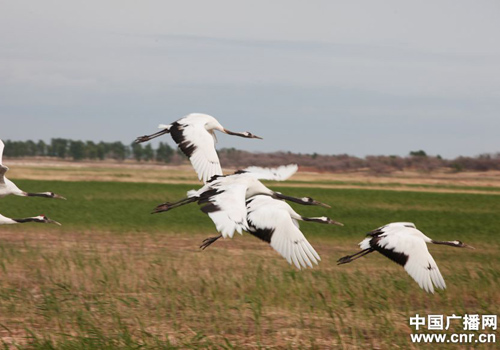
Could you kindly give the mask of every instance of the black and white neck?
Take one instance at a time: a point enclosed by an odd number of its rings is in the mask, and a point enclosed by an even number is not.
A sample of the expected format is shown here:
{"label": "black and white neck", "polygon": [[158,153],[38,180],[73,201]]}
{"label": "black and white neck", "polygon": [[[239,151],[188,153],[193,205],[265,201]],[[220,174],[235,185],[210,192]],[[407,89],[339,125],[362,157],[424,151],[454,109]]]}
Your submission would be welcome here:
{"label": "black and white neck", "polygon": [[26,218],[12,219],[16,223],[26,223],[30,222],[45,223],[44,217],[40,216],[36,216],[38,217],[30,217]]}
{"label": "black and white neck", "polygon": [[305,217],[301,216],[301,220],[303,221],[320,223],[325,224],[332,224],[340,226],[344,226],[343,224],[337,221],[336,221],[324,216],[320,217]]}
{"label": "black and white neck", "polygon": [[325,207],[327,208],[331,208],[332,207],[324,203],[317,201],[310,197],[304,197],[300,198],[284,195],[282,193],[278,192],[273,192],[272,197],[276,199],[280,199],[285,200],[304,205],[313,205]]}
{"label": "black and white neck", "polygon": [[224,128],[221,131],[229,135],[238,136],[246,138],[253,138],[262,139],[262,138],[253,134],[249,132],[234,132]]}
{"label": "black and white neck", "polygon": [[446,245],[461,248],[463,248],[476,249],[458,240],[450,241],[440,241],[432,240],[431,238],[431,243],[441,245]]}
{"label": "black and white neck", "polygon": [[36,217],[18,218],[10,218],[0,215],[0,225],[5,224],[17,224],[33,222],[36,223],[50,223],[55,224],[60,226],[61,225],[58,221],[52,220],[43,215],[35,216]]}
{"label": "black and white neck", "polygon": [[67,199],[64,197],[59,195],[52,192],[41,192],[37,193],[23,192],[24,197],[25,196],[32,197],[42,197],[46,198],[63,199]]}

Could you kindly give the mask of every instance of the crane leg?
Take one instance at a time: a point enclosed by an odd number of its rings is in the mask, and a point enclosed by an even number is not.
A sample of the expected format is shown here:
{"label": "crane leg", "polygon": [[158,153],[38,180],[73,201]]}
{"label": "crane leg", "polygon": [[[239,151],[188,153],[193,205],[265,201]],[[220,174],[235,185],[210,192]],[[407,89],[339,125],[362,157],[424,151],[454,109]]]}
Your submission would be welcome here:
{"label": "crane leg", "polygon": [[205,239],[200,246],[201,249],[204,250],[209,246],[223,236],[222,235],[222,234],[219,235],[214,237],[210,237]]}
{"label": "crane leg", "polygon": [[197,201],[199,199],[196,197],[189,197],[183,199],[176,202],[166,202],[159,205],[154,209],[152,213],[157,213],[170,210],[178,207],[184,205]]}
{"label": "crane leg", "polygon": [[374,251],[372,248],[368,248],[352,255],[345,256],[336,261],[338,265],[348,263],[370,253]]}
{"label": "crane leg", "polygon": [[152,139],[160,136],[164,134],[169,133],[169,129],[164,129],[153,134],[141,136],[136,138],[135,143],[140,143],[148,141]]}

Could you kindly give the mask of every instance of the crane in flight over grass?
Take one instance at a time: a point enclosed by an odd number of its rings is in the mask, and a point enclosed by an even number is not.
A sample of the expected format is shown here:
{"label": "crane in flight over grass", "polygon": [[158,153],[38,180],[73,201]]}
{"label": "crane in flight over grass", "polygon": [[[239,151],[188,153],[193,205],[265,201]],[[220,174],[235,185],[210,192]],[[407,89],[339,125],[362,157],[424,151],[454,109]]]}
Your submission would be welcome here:
{"label": "crane in flight over grass", "polygon": [[190,203],[197,202],[202,205],[201,210],[208,215],[216,225],[217,231],[221,233],[223,237],[232,237],[235,231],[241,234],[243,230],[247,230],[247,212],[246,201],[252,197],[258,195],[266,195],[276,199],[282,199],[305,205],[317,205],[330,208],[330,206],[315,200],[309,197],[298,198],[285,195],[267,188],[259,179],[265,179],[269,180],[284,179],[283,173],[289,175],[293,173],[298,169],[295,164],[272,169],[258,168],[262,170],[252,172],[245,170],[241,170],[229,175],[217,175],[212,177],[204,186],[197,190],[188,191],[187,197],[176,202],[166,202],[157,206],[152,213],[158,213],[170,210]]}
{"label": "crane in flight over grass", "polygon": [[20,189],[11,181],[5,177],[5,175],[9,168],[3,164],[2,160],[3,156],[4,144],[2,140],[0,140],[0,198],[8,195],[12,195],[32,197],[40,197],[62,199],[67,199],[53,192],[38,192],[36,193],[26,192]]}
{"label": "crane in flight over grass", "polygon": [[213,117],[206,114],[196,113],[192,113],[168,125],[160,124],[159,127],[161,130],[150,135],[141,136],[136,138],[135,142],[140,143],[145,142],[165,134],[170,133],[173,139],[179,147],[182,152],[189,158],[197,174],[199,179],[205,183],[215,175],[223,175],[218,156],[215,147],[217,141],[215,130],[231,135],[249,138],[263,139],[249,132],[233,132],[225,128]]}
{"label": "crane in flight over grass", "polygon": [[32,222],[39,223],[50,223],[55,224],[60,226],[62,225],[58,222],[50,219],[43,215],[39,215],[39,216],[16,219],[6,217],[0,214],[0,225],[15,224]]}
{"label": "crane in flight over grass", "polygon": [[358,244],[362,250],[355,254],[346,256],[341,258],[337,261],[338,265],[348,263],[372,252],[377,251],[398,264],[404,267],[408,274],[418,283],[421,288],[430,293],[434,293],[434,285],[438,288],[445,289],[446,285],[444,280],[435,261],[429,252],[427,247],[427,243],[445,245],[462,248],[474,249],[474,248],[459,241],[437,241],[428,237],[418,230],[413,223],[405,222],[394,222],[386,225],[369,232],[364,240]]}
{"label": "crane in flight over grass", "polygon": [[[246,217],[247,226],[246,231],[264,241],[268,243],[291,264],[293,263],[298,269],[309,267],[311,268],[321,260],[318,254],[308,241],[300,230],[298,220],[303,221],[327,224],[333,224],[343,226],[343,224],[324,216],[320,217],[305,217],[295,212],[289,204],[282,200],[277,199],[264,195],[258,195],[250,198],[246,202],[247,218]],[[205,249],[224,235],[221,234],[215,237],[210,237],[204,240],[200,248]]]}

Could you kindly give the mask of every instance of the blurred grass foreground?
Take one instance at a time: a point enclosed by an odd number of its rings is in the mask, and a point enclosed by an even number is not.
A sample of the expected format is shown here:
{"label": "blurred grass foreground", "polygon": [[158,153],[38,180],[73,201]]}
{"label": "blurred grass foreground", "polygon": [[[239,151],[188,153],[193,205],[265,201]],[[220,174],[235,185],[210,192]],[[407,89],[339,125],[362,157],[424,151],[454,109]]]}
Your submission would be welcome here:
{"label": "blurred grass foreground", "polygon": [[[323,259],[314,269],[297,270],[265,243],[247,234],[219,241],[205,251],[198,248],[203,239],[216,234],[214,225],[195,203],[167,213],[151,215],[151,210],[159,203],[184,197],[187,190],[198,187],[192,184],[123,182],[28,180],[14,179],[19,187],[31,191],[53,191],[67,197],[67,201],[32,198],[6,197],[0,201],[0,212],[10,218],[43,214],[64,224],[0,226],[0,334],[4,349],[296,349],[416,348],[422,344],[411,344],[409,318],[417,315],[499,314],[500,263],[498,234],[500,205],[497,186],[483,193],[477,187],[469,193],[466,184],[453,191],[440,191],[449,187],[437,185],[424,189],[354,188],[315,187],[314,179],[283,188],[270,183],[270,187],[291,195],[306,195],[332,205],[332,209],[293,206],[300,214],[311,216],[326,215],[346,224],[340,227],[302,223],[301,229]],[[441,240],[459,239],[477,248],[473,251],[441,246],[429,246],[449,288],[433,295],[422,291],[400,266],[375,253],[347,265],[337,266],[336,259],[359,250],[357,244],[369,230],[393,221],[412,221],[428,236]],[[454,323],[447,332],[460,332],[464,327]],[[493,348],[496,344],[482,344],[481,349]]]}

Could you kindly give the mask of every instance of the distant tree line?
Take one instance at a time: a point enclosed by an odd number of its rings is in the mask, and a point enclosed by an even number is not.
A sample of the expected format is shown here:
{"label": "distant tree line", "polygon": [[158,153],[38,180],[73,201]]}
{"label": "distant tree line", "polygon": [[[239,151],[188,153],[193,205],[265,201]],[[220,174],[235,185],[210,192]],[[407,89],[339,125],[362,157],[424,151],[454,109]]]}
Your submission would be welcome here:
{"label": "distant tree line", "polygon": [[133,143],[130,145],[126,145],[119,141],[115,142],[102,142],[96,143],[92,141],[77,141],[60,138],[53,138],[49,144],[41,140],[35,142],[30,140],[26,141],[14,141],[8,140],[4,141],[5,147],[4,152],[4,156],[9,157],[53,157],[61,159],[70,159],[75,161],[86,160],[101,160],[112,159],[120,161],[132,158],[138,161],[153,161],[169,163],[181,161],[186,157],[165,143],[160,142],[157,148],[154,150],[150,143],[145,145]]}
{"label": "distant tree line", "polygon": [[[500,170],[500,153],[492,154],[484,154],[474,157],[458,157],[454,159],[444,159],[439,156],[429,156],[424,150],[411,151],[407,157],[395,156],[367,156],[363,158],[356,157],[345,154],[335,155],[305,154],[286,152],[256,153],[229,148],[218,150],[220,160],[224,167],[241,168],[252,165],[259,166],[276,166],[292,163],[296,163],[307,169],[331,172],[369,171],[375,174],[386,174],[407,169],[428,172],[444,168],[457,172],[464,171],[477,171]],[[177,164],[187,162],[187,158],[176,148],[174,149],[166,143],[160,142],[156,150],[149,144],[134,144],[126,145],[121,142],[110,142],[77,141],[59,138],[53,138],[49,144],[41,140],[37,142],[31,141],[4,141],[5,145],[4,153],[5,157],[52,157],[77,161],[86,160],[103,160],[110,159],[121,161],[128,159],[134,159],[139,162],[155,162]]]}
{"label": "distant tree line", "polygon": [[369,171],[375,174],[387,174],[406,169],[410,169],[425,172],[431,172],[435,170],[445,168],[453,172],[470,171],[500,170],[500,153],[492,154],[483,154],[476,157],[458,157],[454,159],[448,160],[439,156],[428,156],[424,150],[413,151],[406,157],[393,155],[389,156],[368,156],[361,158],[345,154],[335,155],[305,154],[286,152],[262,153],[254,153],[233,149],[223,149],[218,152],[221,163],[235,168],[242,168],[250,165],[261,166],[276,166],[284,164],[295,163],[300,165],[302,169],[307,168],[314,170],[329,172]]}

